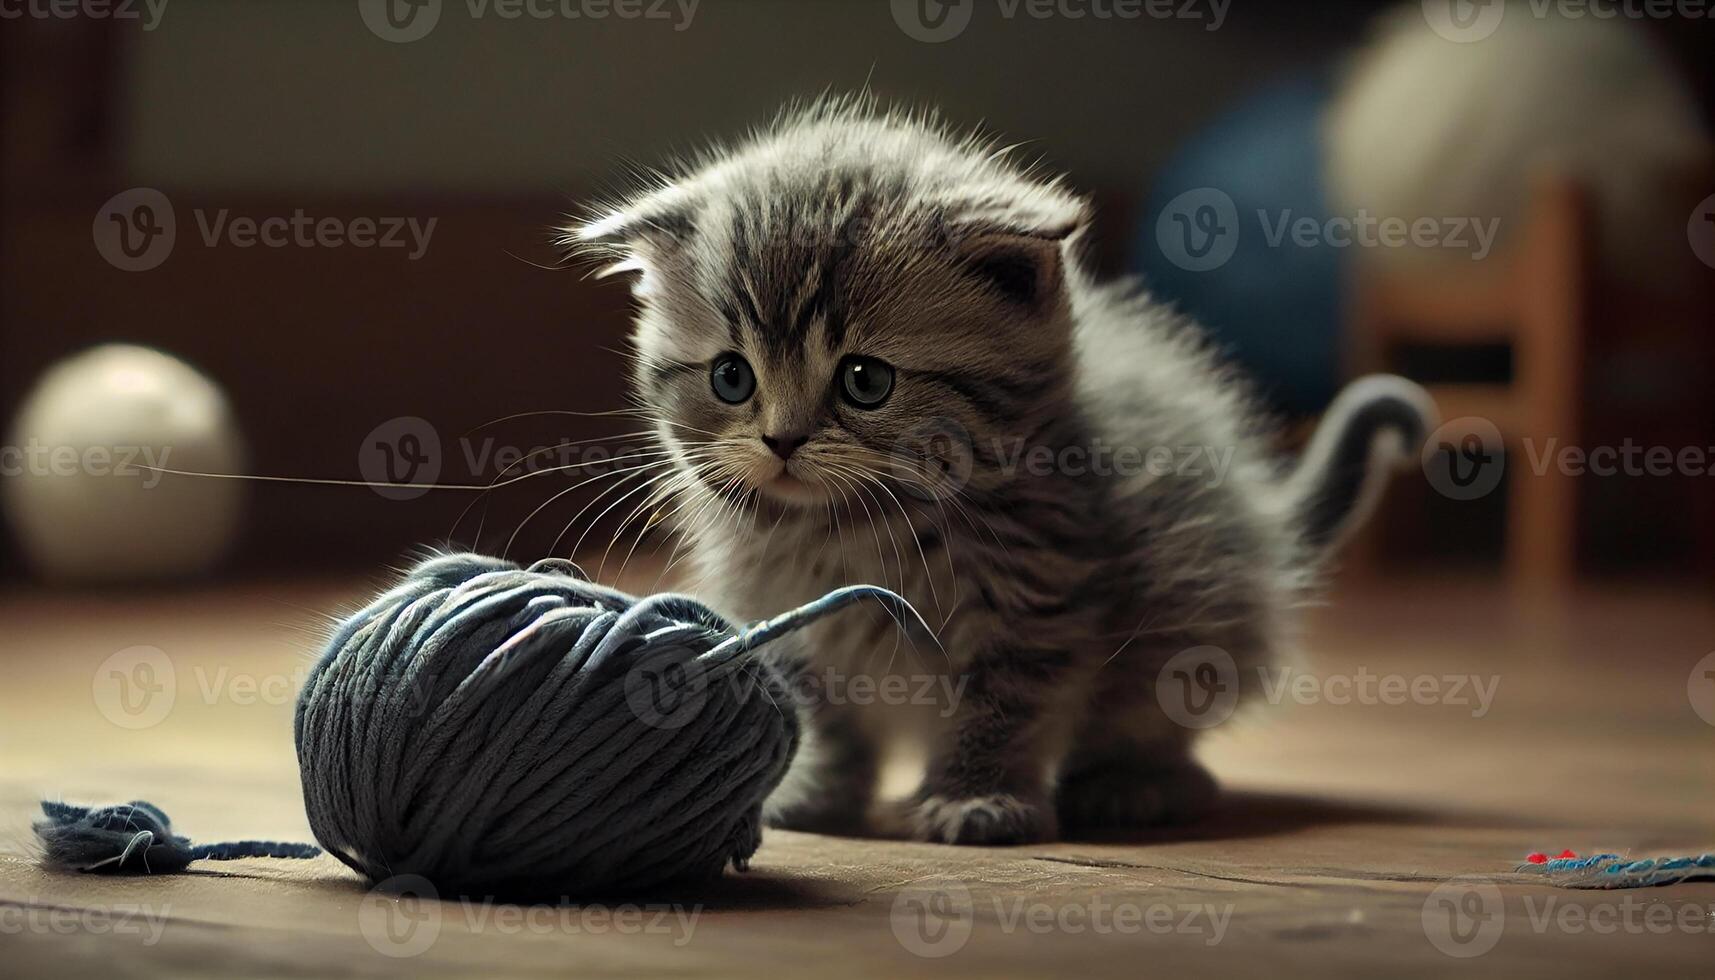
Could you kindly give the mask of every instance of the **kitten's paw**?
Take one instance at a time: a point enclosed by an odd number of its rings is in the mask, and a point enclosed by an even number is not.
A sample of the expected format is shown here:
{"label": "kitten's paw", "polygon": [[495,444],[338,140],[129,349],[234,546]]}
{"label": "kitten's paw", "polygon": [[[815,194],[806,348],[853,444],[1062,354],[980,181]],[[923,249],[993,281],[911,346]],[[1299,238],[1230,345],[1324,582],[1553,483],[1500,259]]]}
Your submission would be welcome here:
{"label": "kitten's paw", "polygon": [[1117,764],[1073,774],[1064,780],[1057,790],[1057,808],[1061,822],[1069,829],[1082,830],[1120,829],[1187,823],[1206,815],[1214,806],[1220,792],[1214,779],[1200,764],[1187,760],[1167,767]]}
{"label": "kitten's paw", "polygon": [[911,834],[918,840],[963,845],[1014,845],[1052,840],[1057,834],[1056,820],[1051,808],[1006,793],[970,797],[954,797],[934,795],[919,798],[909,812]]}

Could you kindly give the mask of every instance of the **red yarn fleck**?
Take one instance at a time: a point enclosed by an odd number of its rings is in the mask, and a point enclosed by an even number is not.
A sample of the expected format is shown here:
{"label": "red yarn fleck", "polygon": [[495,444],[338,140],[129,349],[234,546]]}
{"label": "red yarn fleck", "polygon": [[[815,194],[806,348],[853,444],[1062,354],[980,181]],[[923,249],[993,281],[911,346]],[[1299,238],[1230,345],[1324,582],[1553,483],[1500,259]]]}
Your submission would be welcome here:
{"label": "red yarn fleck", "polygon": [[1532,864],[1542,864],[1548,861],[1548,855],[1539,852],[1527,855],[1527,861]]}

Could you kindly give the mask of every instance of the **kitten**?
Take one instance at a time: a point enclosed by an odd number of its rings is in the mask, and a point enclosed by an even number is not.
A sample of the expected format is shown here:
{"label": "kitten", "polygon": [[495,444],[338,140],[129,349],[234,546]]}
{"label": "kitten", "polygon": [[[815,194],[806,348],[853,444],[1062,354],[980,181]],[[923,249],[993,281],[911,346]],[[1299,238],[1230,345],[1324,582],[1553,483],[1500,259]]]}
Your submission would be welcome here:
{"label": "kitten", "polygon": [[[934,626],[935,638],[902,638],[889,618],[849,616],[807,632],[788,659],[821,692],[807,708],[808,744],[767,810],[775,826],[859,833],[873,807],[884,743],[903,737],[926,757],[921,787],[903,804],[907,831],[921,840],[994,845],[1051,839],[1061,832],[1192,819],[1211,803],[1215,784],[1188,752],[1196,729],[1177,723],[1158,690],[1167,661],[1188,650],[1226,668],[1220,680],[1240,692],[1255,685],[1256,668],[1282,652],[1328,548],[1379,489],[1381,457],[1417,449],[1429,420],[1423,392],[1402,379],[1368,378],[1340,397],[1297,468],[1284,472],[1237,380],[1217,365],[1191,325],[1152,303],[1133,283],[1094,283],[1075,248],[1090,209],[1059,180],[1041,179],[987,142],[953,136],[931,118],[882,112],[865,99],[833,99],[786,113],[771,127],[568,230],[567,241],[599,250],[636,277],[635,386],[673,466],[661,486],[708,600],[738,621],[766,617],[848,583],[869,582],[900,590]],[[881,709],[884,675],[940,675],[943,698],[929,710]],[[893,701],[912,700],[927,684],[893,685]]]}

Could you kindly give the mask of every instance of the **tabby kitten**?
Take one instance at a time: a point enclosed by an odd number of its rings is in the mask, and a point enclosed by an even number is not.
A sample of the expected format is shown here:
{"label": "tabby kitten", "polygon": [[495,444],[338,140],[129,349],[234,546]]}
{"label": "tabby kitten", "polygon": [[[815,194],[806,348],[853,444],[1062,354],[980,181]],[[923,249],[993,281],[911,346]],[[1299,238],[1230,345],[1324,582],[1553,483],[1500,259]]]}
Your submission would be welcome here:
{"label": "tabby kitten", "polygon": [[[1215,784],[1188,752],[1196,730],[1164,695],[1169,659],[1204,650],[1240,697],[1292,640],[1294,610],[1305,601],[1329,546],[1379,487],[1382,455],[1416,449],[1428,419],[1422,391],[1399,379],[1369,378],[1341,396],[1296,469],[1284,470],[1237,381],[1216,364],[1192,326],[1151,302],[1133,283],[1094,283],[1075,248],[1090,209],[1059,180],[1042,179],[987,142],[954,136],[932,119],[881,111],[865,99],[836,99],[793,111],[740,144],[712,153],[568,231],[567,239],[616,259],[605,271],[635,274],[635,388],[673,465],[658,486],[698,573],[697,590],[735,620],[763,618],[852,582],[883,584],[903,593],[933,626],[934,637],[902,636],[887,616],[841,618],[807,632],[785,660],[806,679],[807,745],[767,809],[774,825],[838,833],[874,829],[871,816],[896,812],[917,839],[980,845],[1041,841],[1075,830],[1192,819],[1212,802]],[[883,749],[899,740],[916,749],[925,765],[920,787],[895,810],[875,806]]]}

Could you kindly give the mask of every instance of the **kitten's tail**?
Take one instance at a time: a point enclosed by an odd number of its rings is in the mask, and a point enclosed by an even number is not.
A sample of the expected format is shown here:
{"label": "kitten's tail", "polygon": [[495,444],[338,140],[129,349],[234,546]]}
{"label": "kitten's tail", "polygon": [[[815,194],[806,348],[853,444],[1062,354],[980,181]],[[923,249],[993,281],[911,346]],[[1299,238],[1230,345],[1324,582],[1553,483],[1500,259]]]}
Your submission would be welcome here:
{"label": "kitten's tail", "polygon": [[1323,556],[1365,520],[1379,498],[1391,471],[1414,465],[1427,436],[1437,422],[1438,413],[1432,399],[1418,384],[1394,375],[1372,375],[1358,379],[1342,390],[1325,414],[1298,464],[1287,479],[1284,487],[1304,545],[1313,555]]}

